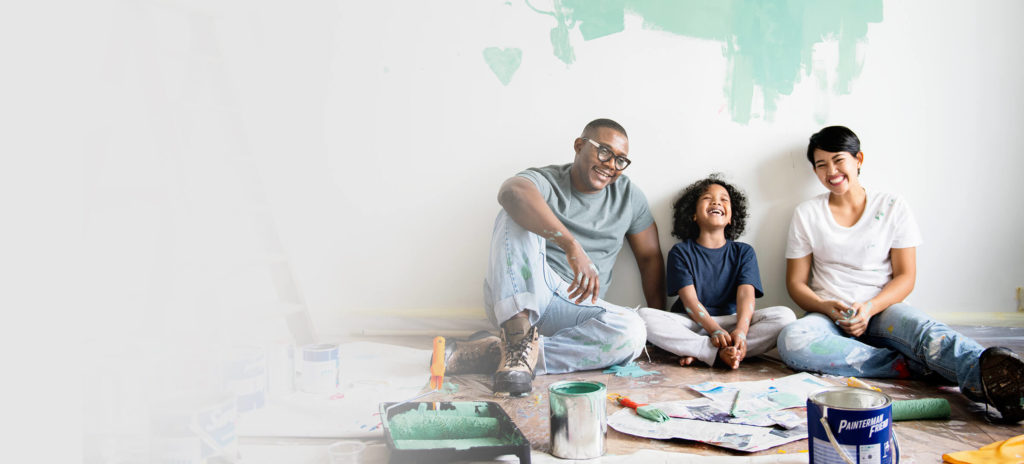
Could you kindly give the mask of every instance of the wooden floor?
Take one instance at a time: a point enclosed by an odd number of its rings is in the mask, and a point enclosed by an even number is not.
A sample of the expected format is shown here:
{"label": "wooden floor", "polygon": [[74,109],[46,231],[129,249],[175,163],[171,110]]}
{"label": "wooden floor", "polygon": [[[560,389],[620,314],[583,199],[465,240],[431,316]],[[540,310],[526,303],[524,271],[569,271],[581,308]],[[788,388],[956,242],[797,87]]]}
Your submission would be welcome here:
{"label": "wooden floor", "polygon": [[[547,385],[562,380],[592,380],[604,383],[610,393],[620,393],[641,402],[651,402],[690,399],[700,397],[686,386],[706,381],[732,382],[778,378],[795,373],[778,360],[767,357],[749,359],[737,370],[702,367],[679,367],[673,355],[655,348],[650,350],[651,360],[643,356],[637,361],[644,370],[661,373],[638,378],[620,377],[595,371],[539,376],[534,381],[534,393],[522,398],[495,397],[490,388],[490,377],[483,375],[464,375],[450,376],[446,379],[460,388],[452,396],[452,401],[497,401],[529,439],[534,450],[549,452],[549,429]],[[955,386],[938,379],[911,380],[913,381],[873,379],[869,381],[897,400],[925,398],[946,398],[952,406],[952,416],[950,420],[903,421],[893,424],[905,457],[904,463],[922,463],[941,462],[944,453],[978,448],[989,443],[1024,434],[1024,426],[995,424],[985,420],[985,405],[971,402],[962,395]],[[628,454],[641,449],[656,449],[705,455],[748,455],[700,443],[681,440],[654,440],[627,435],[609,428],[606,444],[608,454]],[[1024,328],[956,327],[960,331],[976,339],[984,346],[1006,345],[1019,353],[1024,353]],[[799,452],[808,449],[805,439],[752,455]],[[620,408],[608,403],[608,414]],[[838,384],[841,378],[824,376]]]}

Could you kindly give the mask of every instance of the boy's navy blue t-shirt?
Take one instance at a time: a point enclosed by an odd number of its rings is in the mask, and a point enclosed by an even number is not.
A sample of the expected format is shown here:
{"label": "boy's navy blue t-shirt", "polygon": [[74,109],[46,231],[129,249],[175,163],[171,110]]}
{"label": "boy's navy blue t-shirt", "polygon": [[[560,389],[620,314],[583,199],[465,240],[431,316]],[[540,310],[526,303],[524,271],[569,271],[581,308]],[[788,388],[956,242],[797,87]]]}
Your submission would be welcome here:
{"label": "boy's navy blue t-shirt", "polygon": [[[752,247],[746,243],[729,241],[719,249],[710,249],[697,244],[695,240],[688,239],[676,244],[668,254],[666,283],[669,296],[674,296],[687,285],[694,285],[698,299],[710,314],[714,316],[736,314],[736,293],[739,285],[750,284],[755,288],[755,298],[763,297],[763,293],[756,256]],[[685,312],[681,297],[671,308],[671,312]]]}

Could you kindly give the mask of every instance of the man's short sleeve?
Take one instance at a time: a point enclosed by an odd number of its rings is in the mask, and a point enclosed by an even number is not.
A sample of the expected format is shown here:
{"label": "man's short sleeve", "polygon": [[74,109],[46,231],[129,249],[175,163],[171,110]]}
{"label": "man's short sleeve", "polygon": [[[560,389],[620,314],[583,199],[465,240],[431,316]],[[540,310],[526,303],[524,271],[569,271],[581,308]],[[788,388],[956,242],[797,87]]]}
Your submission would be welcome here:
{"label": "man's short sleeve", "polygon": [[551,179],[543,174],[538,168],[530,168],[516,174],[516,176],[525,178],[529,180],[537,187],[540,192],[542,197],[546,200],[550,198],[552,193],[553,188],[551,184]]}
{"label": "man's short sleeve", "polygon": [[655,221],[650,211],[648,201],[642,191],[634,186],[631,186],[630,195],[631,208],[633,212],[633,217],[626,233],[630,235],[644,231]]}

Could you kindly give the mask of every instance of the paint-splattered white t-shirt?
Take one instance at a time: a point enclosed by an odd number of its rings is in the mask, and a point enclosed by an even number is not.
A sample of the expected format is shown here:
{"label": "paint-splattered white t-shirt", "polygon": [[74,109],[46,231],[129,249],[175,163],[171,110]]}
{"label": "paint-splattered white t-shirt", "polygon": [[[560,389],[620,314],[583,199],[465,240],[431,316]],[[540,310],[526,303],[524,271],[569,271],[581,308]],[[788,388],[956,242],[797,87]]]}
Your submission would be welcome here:
{"label": "paint-splattered white t-shirt", "polygon": [[[621,175],[611,184],[594,194],[581,194],[571,186],[570,171],[572,164],[564,164],[529,169],[516,174],[532,181],[556,216],[574,236],[598,269],[600,277],[599,297],[603,298],[611,283],[613,267],[626,235],[642,232],[654,222],[645,196],[639,188],[632,184],[627,175]],[[552,241],[547,241],[547,264],[567,282],[571,282],[573,273],[567,262],[565,252]]]}
{"label": "paint-splattered white t-shirt", "polygon": [[867,190],[867,206],[860,219],[851,227],[840,226],[835,220],[828,206],[828,192],[799,204],[794,213],[789,231],[785,256],[789,259],[801,258],[813,253],[810,283],[810,287],[819,297],[848,304],[865,301],[876,296],[892,278],[890,249],[915,247],[921,244],[920,232],[908,204],[898,195]]}

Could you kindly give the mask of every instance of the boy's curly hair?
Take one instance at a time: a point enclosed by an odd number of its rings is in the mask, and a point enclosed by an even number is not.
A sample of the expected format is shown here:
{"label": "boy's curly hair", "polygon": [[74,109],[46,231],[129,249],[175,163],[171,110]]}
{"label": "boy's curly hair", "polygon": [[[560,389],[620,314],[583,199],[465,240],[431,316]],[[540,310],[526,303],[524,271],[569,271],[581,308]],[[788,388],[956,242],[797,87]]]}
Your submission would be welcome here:
{"label": "boy's curly hair", "polygon": [[712,184],[717,184],[726,189],[730,198],[732,214],[731,222],[724,230],[725,239],[735,240],[742,235],[748,215],[747,210],[747,200],[744,194],[736,187],[724,181],[720,173],[713,173],[706,178],[695,182],[685,188],[673,205],[674,217],[672,235],[682,240],[698,238],[700,233],[699,226],[693,218],[695,214],[697,201]]}

